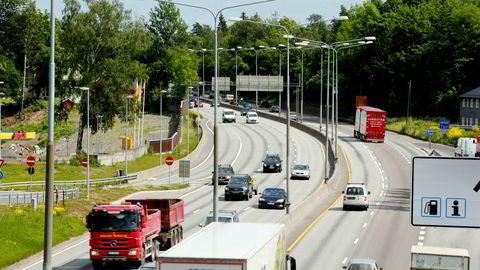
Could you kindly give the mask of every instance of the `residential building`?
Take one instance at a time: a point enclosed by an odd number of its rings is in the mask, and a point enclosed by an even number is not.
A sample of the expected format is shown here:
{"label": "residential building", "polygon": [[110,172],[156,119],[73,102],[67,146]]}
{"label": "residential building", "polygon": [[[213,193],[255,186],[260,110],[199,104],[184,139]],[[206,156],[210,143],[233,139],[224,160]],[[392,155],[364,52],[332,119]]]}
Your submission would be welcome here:
{"label": "residential building", "polygon": [[480,86],[474,89],[463,94],[459,96],[460,102],[460,121],[461,125],[470,126],[478,126],[480,121]]}

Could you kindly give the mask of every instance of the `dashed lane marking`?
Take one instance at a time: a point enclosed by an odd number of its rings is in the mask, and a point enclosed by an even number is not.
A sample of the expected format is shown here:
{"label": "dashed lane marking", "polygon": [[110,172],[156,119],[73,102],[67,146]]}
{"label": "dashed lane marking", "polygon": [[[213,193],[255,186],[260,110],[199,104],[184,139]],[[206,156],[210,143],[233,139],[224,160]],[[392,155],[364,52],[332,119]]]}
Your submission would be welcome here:
{"label": "dashed lane marking", "polygon": [[355,246],[358,242],[359,240],[359,238],[356,238],[354,242]]}
{"label": "dashed lane marking", "polygon": [[364,223],[363,226],[363,228],[366,228],[368,224],[369,223]]}

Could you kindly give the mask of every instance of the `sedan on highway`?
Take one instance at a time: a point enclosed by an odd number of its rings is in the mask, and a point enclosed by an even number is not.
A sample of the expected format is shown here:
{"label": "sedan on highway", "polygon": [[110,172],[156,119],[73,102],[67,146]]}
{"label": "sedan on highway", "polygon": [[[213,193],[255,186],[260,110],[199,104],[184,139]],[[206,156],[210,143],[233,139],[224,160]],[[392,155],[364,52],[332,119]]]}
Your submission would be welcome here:
{"label": "sedan on highway", "polygon": [[265,158],[262,162],[263,162],[263,173],[270,172],[268,171],[277,172],[282,172],[282,161],[279,155],[280,154],[267,154]]}
{"label": "sedan on highway", "polygon": [[286,197],[286,193],[284,189],[282,188],[266,188],[263,192],[259,198],[258,203],[258,208],[273,207],[278,208],[285,209]]}
{"label": "sedan on highway", "polygon": [[291,179],[310,179],[310,170],[309,165],[303,164],[297,164],[292,167],[291,175]]}
{"label": "sedan on highway", "polygon": [[258,124],[259,122],[258,116],[256,112],[250,111],[248,113],[247,111],[246,122],[247,124],[252,123],[254,124]]}
{"label": "sedan on highway", "polygon": [[280,110],[278,105],[274,105],[270,107],[269,111],[272,112],[279,112]]}
{"label": "sedan on highway", "polygon": [[384,268],[379,267],[375,260],[371,259],[352,259],[348,264],[343,266],[343,269],[352,270],[381,270]]}

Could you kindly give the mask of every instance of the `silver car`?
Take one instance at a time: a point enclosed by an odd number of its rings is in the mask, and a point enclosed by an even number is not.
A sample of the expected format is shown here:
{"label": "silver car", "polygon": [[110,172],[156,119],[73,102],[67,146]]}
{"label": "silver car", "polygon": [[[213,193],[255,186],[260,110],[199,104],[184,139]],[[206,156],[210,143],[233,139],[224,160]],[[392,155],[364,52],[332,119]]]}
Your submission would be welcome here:
{"label": "silver car", "polygon": [[292,167],[291,175],[291,179],[310,179],[310,170],[309,165],[303,164],[297,164]]}
{"label": "silver car", "polygon": [[343,266],[343,269],[352,270],[381,270],[384,268],[379,267],[375,260],[371,259],[352,259],[348,264]]}
{"label": "silver car", "polygon": [[345,191],[341,192],[344,194],[343,203],[343,210],[346,210],[352,208],[361,208],[368,211],[369,205],[368,195],[370,195],[370,191],[367,191],[365,186],[364,183],[351,183],[346,186],[346,187]]}

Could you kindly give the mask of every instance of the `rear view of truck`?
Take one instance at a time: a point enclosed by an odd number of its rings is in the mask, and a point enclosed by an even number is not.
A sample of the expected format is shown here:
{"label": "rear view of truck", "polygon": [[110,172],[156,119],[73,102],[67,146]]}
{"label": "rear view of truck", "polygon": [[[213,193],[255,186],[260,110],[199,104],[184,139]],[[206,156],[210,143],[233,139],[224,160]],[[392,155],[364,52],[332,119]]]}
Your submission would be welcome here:
{"label": "rear view of truck", "polygon": [[435,247],[427,246],[412,246],[411,251],[411,270],[469,270],[470,262],[470,257],[467,249],[453,248]]}
{"label": "rear view of truck", "polygon": [[354,132],[354,137],[369,142],[384,142],[385,132],[385,128],[387,120],[387,113],[380,109],[367,106],[359,106],[356,110]]}

